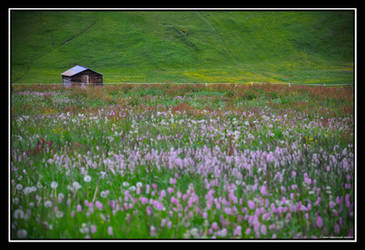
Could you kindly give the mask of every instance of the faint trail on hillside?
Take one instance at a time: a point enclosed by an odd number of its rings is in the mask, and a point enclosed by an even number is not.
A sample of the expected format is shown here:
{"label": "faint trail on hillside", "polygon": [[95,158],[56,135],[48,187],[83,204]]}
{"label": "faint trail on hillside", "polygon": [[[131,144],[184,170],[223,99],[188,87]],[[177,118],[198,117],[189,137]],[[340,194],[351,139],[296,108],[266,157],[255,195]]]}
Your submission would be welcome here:
{"label": "faint trail on hillside", "polygon": [[92,23],[80,32],[74,35],[62,43],[58,48],[62,47],[70,42],[83,34],[92,28],[96,23],[96,21],[95,21]]}
{"label": "faint trail on hillside", "polygon": [[221,41],[226,53],[235,60],[241,63],[241,61],[232,54],[234,53],[231,52],[226,44],[225,40],[223,38],[220,34],[218,30],[214,27],[208,19],[203,16],[202,16],[200,12],[196,12],[199,17],[207,24],[216,35]]}
{"label": "faint trail on hillside", "polygon": [[[89,30],[95,25],[97,21],[95,20],[94,22],[89,25],[84,29],[67,39],[63,42],[57,47],[54,46],[53,34],[51,33],[52,50],[46,52],[35,59],[34,58],[33,63],[32,65],[40,59],[55,51],[55,50],[60,48],[66,45],[70,42],[83,34]],[[19,78],[13,81],[19,81],[25,77],[30,70],[32,68],[29,65],[25,73]]]}

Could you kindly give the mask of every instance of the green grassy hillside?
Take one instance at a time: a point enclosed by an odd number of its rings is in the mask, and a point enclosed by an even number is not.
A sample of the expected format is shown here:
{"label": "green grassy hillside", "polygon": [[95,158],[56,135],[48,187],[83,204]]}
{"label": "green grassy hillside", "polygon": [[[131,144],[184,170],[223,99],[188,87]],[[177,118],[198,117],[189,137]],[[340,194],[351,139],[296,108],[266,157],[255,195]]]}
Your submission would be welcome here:
{"label": "green grassy hillside", "polygon": [[13,83],[61,83],[60,73],[77,64],[91,68],[104,74],[104,82],[246,82],[255,81],[315,83],[353,83],[353,11],[347,11],[203,11],[151,11],[145,12],[133,11],[13,11],[11,17],[11,74]]}

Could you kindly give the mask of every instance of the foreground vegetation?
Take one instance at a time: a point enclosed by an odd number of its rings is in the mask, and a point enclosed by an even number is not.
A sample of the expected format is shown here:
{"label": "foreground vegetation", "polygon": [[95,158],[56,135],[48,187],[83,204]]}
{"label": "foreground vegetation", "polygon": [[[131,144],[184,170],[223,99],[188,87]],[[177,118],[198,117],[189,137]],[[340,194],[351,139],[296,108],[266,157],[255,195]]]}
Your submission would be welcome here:
{"label": "foreground vegetation", "polygon": [[137,239],[157,238],[170,239],[194,238],[205,239],[223,238],[236,239],[295,239],[352,238],[354,234],[354,153],[353,88],[326,87],[276,86],[268,84],[261,86],[227,85],[125,85],[90,88],[65,88],[61,86],[13,86],[11,93],[11,239],[18,239]]}

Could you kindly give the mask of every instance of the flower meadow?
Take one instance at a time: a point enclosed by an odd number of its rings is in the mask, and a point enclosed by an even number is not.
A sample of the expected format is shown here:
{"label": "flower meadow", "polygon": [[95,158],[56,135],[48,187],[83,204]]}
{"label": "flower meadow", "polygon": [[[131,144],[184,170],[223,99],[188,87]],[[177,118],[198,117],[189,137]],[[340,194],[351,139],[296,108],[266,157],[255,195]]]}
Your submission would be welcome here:
{"label": "flower meadow", "polygon": [[11,87],[10,214],[11,239],[329,239],[353,239],[355,232],[355,179],[353,96],[353,87],[332,87],[278,86],[267,84],[260,86],[225,84],[200,85],[196,84],[175,85],[171,84],[136,85],[124,84],[90,88],[37,85]]}

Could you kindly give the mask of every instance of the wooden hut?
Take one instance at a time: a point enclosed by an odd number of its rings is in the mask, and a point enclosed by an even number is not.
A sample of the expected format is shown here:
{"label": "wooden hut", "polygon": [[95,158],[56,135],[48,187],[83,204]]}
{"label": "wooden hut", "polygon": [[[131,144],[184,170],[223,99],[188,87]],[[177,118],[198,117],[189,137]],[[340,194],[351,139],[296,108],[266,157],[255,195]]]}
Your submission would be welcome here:
{"label": "wooden hut", "polygon": [[63,84],[66,86],[79,85],[103,85],[103,75],[88,68],[81,66],[77,65],[62,73],[62,78]]}

